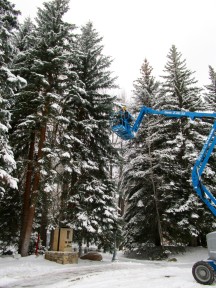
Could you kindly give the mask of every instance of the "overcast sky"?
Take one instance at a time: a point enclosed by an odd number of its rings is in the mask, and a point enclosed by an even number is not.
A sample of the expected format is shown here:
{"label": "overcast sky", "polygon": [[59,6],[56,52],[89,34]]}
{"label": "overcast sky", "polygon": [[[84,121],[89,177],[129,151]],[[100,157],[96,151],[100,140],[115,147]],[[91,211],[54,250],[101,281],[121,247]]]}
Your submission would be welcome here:
{"label": "overcast sky", "polygon": [[[93,23],[95,28],[103,38],[104,50],[104,54],[113,58],[114,62],[112,68],[114,75],[119,77],[118,82],[121,88],[126,91],[128,97],[131,93],[133,83],[140,75],[140,67],[146,57],[153,69],[153,75],[159,79],[159,75],[163,75],[163,70],[167,60],[167,55],[173,43],[181,53],[187,64],[187,68],[195,72],[194,76],[199,81],[199,85],[202,86],[209,83],[208,65],[211,65],[216,71],[216,39],[215,35],[216,25],[215,17],[216,9],[216,0],[70,0],[70,10],[66,15],[65,20],[78,26],[85,25],[90,19]],[[37,7],[43,7],[43,3],[49,0],[10,0],[22,14],[22,17],[30,16],[33,20],[37,12]]]}

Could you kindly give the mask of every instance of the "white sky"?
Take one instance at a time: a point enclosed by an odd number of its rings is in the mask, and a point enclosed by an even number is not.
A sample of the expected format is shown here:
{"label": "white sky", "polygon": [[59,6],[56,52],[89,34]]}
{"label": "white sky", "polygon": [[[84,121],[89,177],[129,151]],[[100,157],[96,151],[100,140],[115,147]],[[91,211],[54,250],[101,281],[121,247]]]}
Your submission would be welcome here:
{"label": "white sky", "polygon": [[[133,87],[133,81],[139,77],[140,73],[140,67],[146,57],[153,69],[153,75],[157,77],[163,74],[163,70],[167,60],[167,55],[173,43],[177,47],[178,51],[182,53],[183,59],[186,59],[187,66],[191,71],[195,71],[194,77],[199,81],[199,85],[202,86],[209,83],[208,64],[216,70],[216,54],[215,22],[216,0],[70,0],[70,10],[67,14],[65,20],[78,26],[85,25],[90,19],[93,23],[95,28],[103,38],[104,50],[104,54],[113,58],[114,62],[112,68],[114,75],[119,77],[118,83],[122,89],[126,91],[127,96],[129,96]],[[49,0],[10,0],[21,12],[23,17],[30,16],[33,20],[36,15],[37,7],[43,7],[42,3]]]}

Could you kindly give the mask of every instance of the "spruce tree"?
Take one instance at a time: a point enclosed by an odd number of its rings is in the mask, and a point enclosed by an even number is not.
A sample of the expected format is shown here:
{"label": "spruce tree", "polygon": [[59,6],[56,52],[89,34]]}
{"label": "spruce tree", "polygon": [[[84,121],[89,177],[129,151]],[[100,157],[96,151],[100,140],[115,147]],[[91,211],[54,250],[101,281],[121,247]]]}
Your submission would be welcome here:
{"label": "spruce tree", "polygon": [[[193,121],[187,118],[173,119],[161,116],[146,116],[141,127],[134,144],[134,147],[129,150],[128,164],[125,169],[124,176],[125,189],[128,197],[128,208],[125,215],[126,225],[127,245],[132,248],[135,243],[145,243],[162,244],[163,242],[175,244],[179,243],[190,244],[194,244],[203,239],[204,234],[209,230],[212,219],[210,214],[196,195],[191,184],[191,170],[209,132],[209,124],[199,119]],[[165,67],[163,79],[159,93],[156,93],[155,98],[149,98],[149,93],[143,94],[148,106],[152,107],[157,110],[188,111],[198,111],[207,109],[200,93],[201,89],[196,86],[196,82],[191,71],[186,66],[186,61],[182,59],[182,55],[177,50],[175,46],[172,46],[168,55],[168,61]],[[160,233],[154,235],[160,235],[160,241],[154,241],[153,226],[148,227],[148,223],[155,223],[157,215],[159,216],[161,229],[156,230]],[[142,95],[142,82],[139,78],[135,83],[135,95]],[[206,173],[205,178],[211,187],[213,184],[210,174]],[[154,119],[151,126],[148,119]],[[146,144],[142,145],[141,138]],[[153,214],[156,218],[150,218]],[[149,154],[146,152],[150,147]],[[157,207],[151,204],[158,204]],[[149,99],[154,100],[154,102],[149,101]],[[208,168],[208,173],[212,170]],[[140,186],[138,180],[140,177]],[[143,222],[142,226],[139,222]]]}
{"label": "spruce tree", "polygon": [[16,167],[16,163],[14,159],[14,154],[12,150],[9,135],[11,131],[11,116],[12,108],[11,106],[14,101],[14,94],[20,86],[25,85],[25,81],[21,77],[17,77],[13,74],[11,69],[13,56],[15,52],[15,48],[12,41],[14,33],[18,26],[17,17],[20,13],[14,7],[15,5],[6,0],[1,0],[0,3],[0,227],[1,231],[0,236],[0,242],[3,246],[1,248],[5,249],[6,245],[13,244],[17,241],[19,222],[19,212],[20,208],[19,197],[19,193],[17,189],[17,185],[18,179],[15,177],[14,172]]}
{"label": "spruce tree", "polygon": [[[64,100],[64,91],[67,90],[68,74],[71,74],[70,69],[72,55],[74,34],[73,35],[74,26],[63,21],[62,19],[64,15],[69,9],[67,0],[56,0],[44,3],[44,8],[39,8],[36,20],[36,29],[31,25],[32,30],[29,35],[35,35],[35,41],[29,36],[28,45],[23,47],[20,41],[20,52],[15,60],[17,72],[25,76],[28,80],[28,86],[18,94],[16,110],[20,112],[14,121],[14,133],[19,135],[20,141],[14,144],[17,148],[21,146],[23,150],[21,168],[23,196],[23,212],[20,247],[21,255],[26,256],[28,252],[35,213],[39,199],[39,191],[50,193],[56,186],[56,175],[58,174],[55,168],[59,161],[57,145],[58,141],[57,135],[64,119],[61,118],[62,108],[62,103]],[[29,27],[25,27],[20,31],[20,35]],[[28,106],[28,111],[24,108]],[[44,204],[48,203],[45,199]]]}
{"label": "spruce tree", "polygon": [[15,77],[15,75],[11,73],[10,68],[14,48],[12,44],[12,38],[13,32],[17,27],[17,16],[19,13],[14,8],[13,4],[6,0],[1,0],[0,3],[0,70],[0,178],[1,182],[0,187],[0,193],[4,193],[5,189],[4,185],[8,185],[13,188],[17,188],[17,180],[10,174],[16,165],[14,160],[13,153],[10,146],[8,136],[8,131],[10,127],[10,123],[11,113],[9,112],[10,108],[10,101],[14,94],[14,88],[15,90],[19,83],[19,79]]}
{"label": "spruce tree", "polygon": [[70,197],[68,203],[68,208],[70,212],[67,213],[68,222],[72,224],[76,231],[77,240],[81,243],[82,239],[88,242],[92,241],[104,247],[112,245],[113,237],[112,232],[116,227],[116,207],[114,201],[115,188],[109,174],[109,163],[117,155],[111,144],[110,138],[109,119],[111,112],[113,98],[106,91],[114,87],[114,79],[109,70],[112,60],[108,57],[103,55],[103,46],[101,43],[102,39],[95,30],[90,22],[81,28],[81,34],[78,39],[78,47],[80,52],[78,65],[76,70],[79,77],[84,86],[84,90],[80,90],[81,96],[74,101],[67,104],[68,109],[76,111],[75,119],[76,121],[76,127],[73,131],[73,138],[71,142],[74,162],[77,166],[76,170],[72,167],[73,172],[71,180],[71,186]]}
{"label": "spruce tree", "polygon": [[[154,155],[156,136],[153,132],[156,122],[154,118],[148,115],[146,115],[133,143],[129,145],[126,155],[127,159],[123,175],[123,181],[122,185],[127,201],[127,209],[124,216],[125,222],[124,230],[125,238],[125,245],[129,248],[145,243],[159,246],[163,244],[161,221],[160,208],[157,192],[157,186],[159,175],[155,174],[154,169],[157,165],[157,160]],[[134,81],[134,113],[139,112],[142,106],[146,106],[151,108],[155,108],[155,99],[159,91],[159,82],[155,80],[152,74],[152,68],[146,59],[145,59],[140,69],[141,77]]]}
{"label": "spruce tree", "polygon": [[[161,177],[161,182],[158,188],[161,200],[163,201],[163,226],[165,230],[165,239],[177,243],[190,243],[193,239],[199,235],[199,211],[203,209],[202,205],[195,194],[191,184],[191,169],[203,144],[202,141],[202,127],[201,120],[192,121],[188,118],[170,119],[166,118],[161,119],[157,126],[158,132],[158,141],[156,158],[158,156],[159,166],[157,172]],[[203,109],[203,103],[200,93],[201,89],[196,86],[196,81],[193,75],[194,73],[189,70],[186,65],[186,60],[182,59],[182,54],[179,52],[173,44],[167,56],[168,60],[164,70],[162,87],[160,95],[157,100],[157,109],[169,110],[194,111]]]}
{"label": "spruce tree", "polygon": [[216,73],[214,68],[210,65],[209,66],[209,79],[210,83],[209,84],[205,86],[206,90],[205,94],[204,92],[205,101],[207,102],[207,106],[208,110],[212,111],[216,111],[216,105],[215,101],[216,97]]}
{"label": "spruce tree", "polygon": [[[205,85],[204,97],[204,101],[205,105],[204,106],[206,111],[216,111],[215,96],[216,98],[216,75],[215,71],[213,67],[209,65],[209,84]],[[215,217],[211,214],[205,205],[200,216],[201,221],[199,227],[200,234],[199,239],[199,243],[206,246],[206,234],[210,232],[215,229]],[[215,153],[215,148],[210,157],[207,165],[204,171],[202,178],[203,183],[211,193],[215,194],[215,167],[216,169],[215,162],[216,158]],[[201,128],[203,130],[202,132],[205,136],[204,141],[205,141],[211,129],[215,119],[201,119],[204,123]]]}

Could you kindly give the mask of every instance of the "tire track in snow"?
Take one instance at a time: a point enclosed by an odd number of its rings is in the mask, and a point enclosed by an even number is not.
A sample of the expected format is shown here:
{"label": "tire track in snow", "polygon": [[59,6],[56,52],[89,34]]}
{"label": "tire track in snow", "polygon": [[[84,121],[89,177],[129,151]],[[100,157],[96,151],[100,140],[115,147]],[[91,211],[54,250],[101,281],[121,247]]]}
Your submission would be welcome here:
{"label": "tire track in snow", "polygon": [[58,271],[54,274],[53,272],[39,275],[37,276],[32,276],[26,275],[26,277],[11,283],[5,286],[0,288],[27,288],[48,287],[52,287],[54,283],[56,284],[66,280],[74,281],[78,281],[84,278],[93,276],[99,273],[118,270],[136,269],[142,267],[139,265],[146,265],[144,264],[133,264],[128,267],[128,263],[121,263],[117,262],[115,263],[105,264],[86,266],[71,267],[64,270]]}

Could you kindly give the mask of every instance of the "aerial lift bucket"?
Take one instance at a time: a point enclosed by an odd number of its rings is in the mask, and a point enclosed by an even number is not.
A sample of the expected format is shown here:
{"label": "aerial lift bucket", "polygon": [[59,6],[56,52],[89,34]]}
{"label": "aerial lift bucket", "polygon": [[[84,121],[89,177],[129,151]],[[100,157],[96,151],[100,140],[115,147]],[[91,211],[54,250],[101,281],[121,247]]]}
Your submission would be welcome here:
{"label": "aerial lift bucket", "polygon": [[132,131],[131,132],[131,128],[130,125],[127,125],[120,124],[112,126],[112,131],[116,133],[121,139],[126,140],[133,139],[134,137],[134,135]]}

